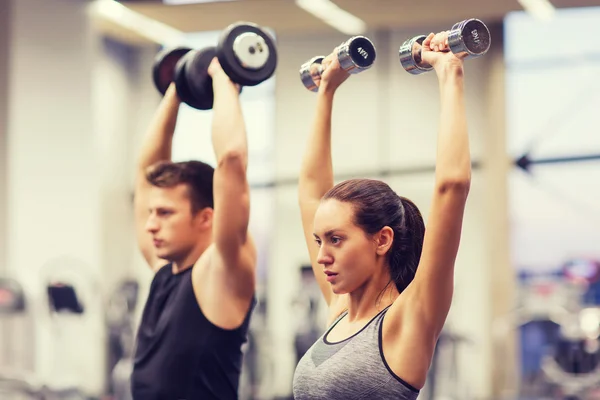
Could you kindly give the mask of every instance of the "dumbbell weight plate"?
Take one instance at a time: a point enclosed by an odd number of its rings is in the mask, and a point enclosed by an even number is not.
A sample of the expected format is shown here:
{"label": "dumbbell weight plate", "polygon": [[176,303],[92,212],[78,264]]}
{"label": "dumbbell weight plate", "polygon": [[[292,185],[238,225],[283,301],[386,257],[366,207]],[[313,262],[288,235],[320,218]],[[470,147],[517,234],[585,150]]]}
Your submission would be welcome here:
{"label": "dumbbell weight plate", "polygon": [[178,95],[183,102],[193,108],[201,110],[207,110],[212,108],[214,98],[212,84],[212,79],[207,72],[209,64],[216,55],[216,49],[213,47],[209,47],[196,51],[192,51],[186,54],[177,64],[175,74],[175,82]]}
{"label": "dumbbell weight plate", "polygon": [[155,86],[160,93],[164,95],[169,86],[174,79],[175,68],[178,62],[187,53],[192,49],[185,47],[177,47],[175,48],[165,49],[158,53],[153,64],[152,74],[153,72],[153,79]]}
{"label": "dumbbell weight plate", "polygon": [[451,51],[458,56],[464,55],[467,58],[477,57],[485,54],[489,50],[491,42],[491,35],[486,25],[481,21],[477,19],[468,19],[455,24],[449,32],[448,41]]}
{"label": "dumbbell weight plate", "polygon": [[359,73],[371,67],[375,61],[376,57],[376,52],[375,47],[369,39],[363,36],[355,36],[343,43],[338,49],[338,58],[341,68],[351,74]]}
{"label": "dumbbell weight plate", "polygon": [[256,25],[248,22],[240,22],[229,26],[221,33],[217,48],[217,56],[223,69],[232,81],[243,86],[255,86],[270,78],[276,69],[277,61],[277,53],[274,41],[270,36]]}

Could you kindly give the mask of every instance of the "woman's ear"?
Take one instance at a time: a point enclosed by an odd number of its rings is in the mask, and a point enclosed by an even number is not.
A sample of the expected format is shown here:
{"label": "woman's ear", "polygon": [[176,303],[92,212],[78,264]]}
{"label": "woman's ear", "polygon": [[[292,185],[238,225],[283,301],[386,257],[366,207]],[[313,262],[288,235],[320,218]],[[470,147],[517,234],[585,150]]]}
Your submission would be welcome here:
{"label": "woman's ear", "polygon": [[381,256],[385,255],[389,251],[392,246],[394,238],[394,231],[388,226],[384,226],[379,232],[376,237],[376,253]]}

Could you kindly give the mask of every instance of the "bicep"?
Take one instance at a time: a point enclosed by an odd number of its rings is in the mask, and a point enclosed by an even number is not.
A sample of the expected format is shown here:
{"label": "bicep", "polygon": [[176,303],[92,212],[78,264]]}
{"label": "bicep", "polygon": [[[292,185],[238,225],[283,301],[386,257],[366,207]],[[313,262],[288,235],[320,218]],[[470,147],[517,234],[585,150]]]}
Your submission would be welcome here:
{"label": "bicep", "polygon": [[326,280],[326,276],[323,272],[323,268],[319,264],[317,260],[318,256],[319,248],[313,235],[313,226],[314,216],[319,205],[320,200],[315,199],[311,200],[301,200],[300,205],[301,215],[305,241],[308,249],[311,266],[316,280],[325,299],[328,306],[332,306],[333,300],[337,297],[333,292],[330,285]]}

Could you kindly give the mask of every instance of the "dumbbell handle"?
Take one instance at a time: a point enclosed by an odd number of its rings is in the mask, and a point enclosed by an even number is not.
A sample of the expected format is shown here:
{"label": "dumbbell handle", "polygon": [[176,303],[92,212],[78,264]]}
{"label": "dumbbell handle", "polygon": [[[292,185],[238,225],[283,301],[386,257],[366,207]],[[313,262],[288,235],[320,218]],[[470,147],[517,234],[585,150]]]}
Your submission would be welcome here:
{"label": "dumbbell handle", "polygon": [[[422,52],[423,50],[422,41],[421,41],[414,43],[413,54],[415,58],[416,59],[420,61],[418,62],[422,62]],[[438,51],[443,53],[450,52],[451,50],[450,46],[447,47]]]}
{"label": "dumbbell handle", "polygon": [[[356,74],[370,68],[374,63],[376,56],[376,51],[372,42],[367,38],[363,36],[354,36],[346,41],[336,48],[335,53],[342,69],[351,74]],[[314,92],[318,91],[319,82],[324,69],[322,65],[325,56],[318,56],[312,58],[301,66],[300,71],[301,79],[306,88]]]}

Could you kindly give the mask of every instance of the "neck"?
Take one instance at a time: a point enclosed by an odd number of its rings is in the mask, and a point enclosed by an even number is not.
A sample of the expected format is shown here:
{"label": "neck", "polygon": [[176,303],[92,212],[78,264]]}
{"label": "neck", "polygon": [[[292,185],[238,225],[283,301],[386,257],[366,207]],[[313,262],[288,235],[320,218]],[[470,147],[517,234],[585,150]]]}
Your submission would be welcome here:
{"label": "neck", "polygon": [[387,267],[379,269],[387,272],[375,275],[361,287],[349,294],[348,315],[349,321],[369,319],[382,310],[393,303],[395,299],[400,295],[394,283],[390,278]]}
{"label": "neck", "polygon": [[183,257],[176,260],[171,260],[173,274],[177,274],[182,272],[192,267],[197,262],[207,249],[210,245],[210,241],[206,242],[200,242],[188,253]]}

